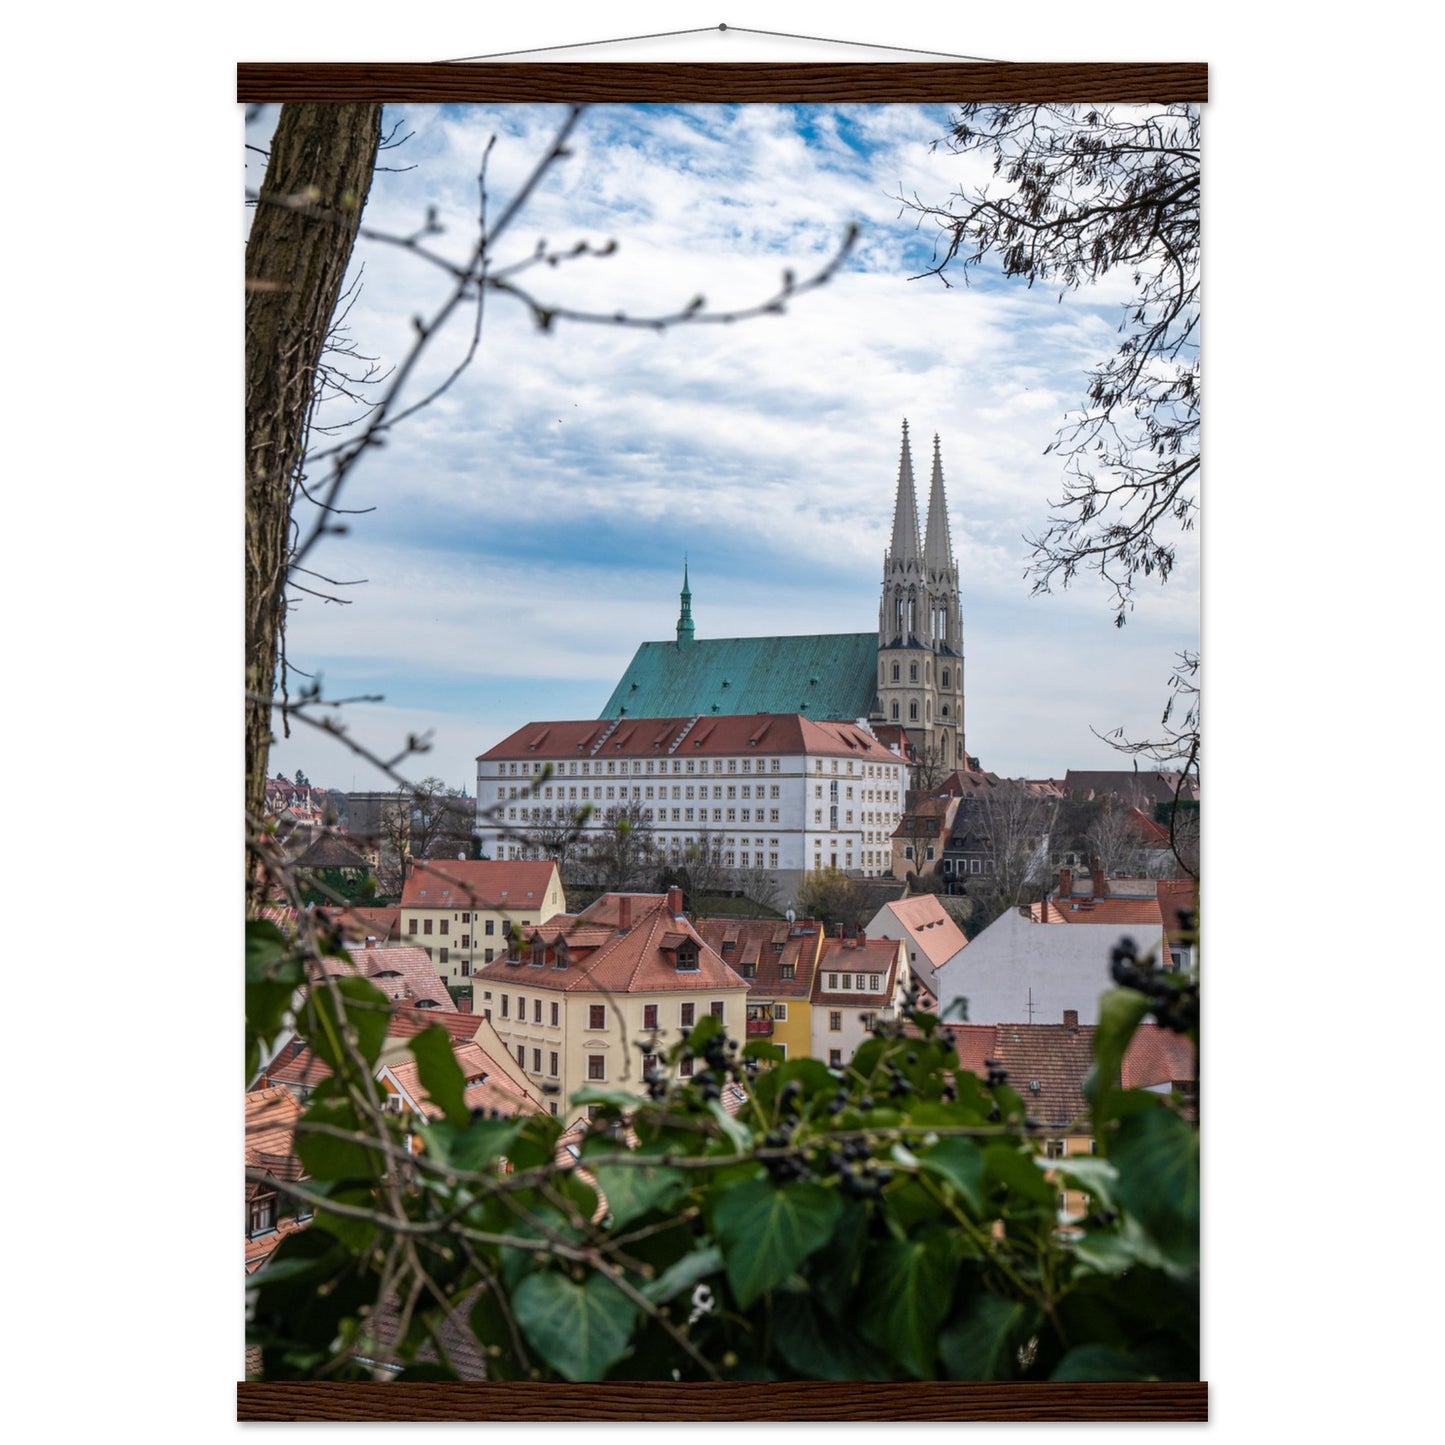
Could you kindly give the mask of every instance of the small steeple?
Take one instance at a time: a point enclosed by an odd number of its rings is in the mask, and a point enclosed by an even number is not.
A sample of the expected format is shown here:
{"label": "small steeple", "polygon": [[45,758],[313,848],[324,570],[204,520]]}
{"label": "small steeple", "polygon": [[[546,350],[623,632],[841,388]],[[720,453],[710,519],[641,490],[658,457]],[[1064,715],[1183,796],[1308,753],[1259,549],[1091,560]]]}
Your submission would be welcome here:
{"label": "small steeple", "polygon": [[907,423],[905,418],[902,429],[902,440],[892,537],[888,559],[895,565],[919,557],[919,532],[915,490]]}
{"label": "small steeple", "polygon": [[924,554],[924,564],[931,578],[939,578],[954,571],[954,555],[952,549],[943,479],[939,437],[935,433],[933,460]]}
{"label": "small steeple", "polygon": [[691,613],[691,594],[689,585],[687,561],[685,555],[684,572],[684,581],[681,593],[681,608],[676,630],[677,646],[691,645],[694,640],[694,625]]}

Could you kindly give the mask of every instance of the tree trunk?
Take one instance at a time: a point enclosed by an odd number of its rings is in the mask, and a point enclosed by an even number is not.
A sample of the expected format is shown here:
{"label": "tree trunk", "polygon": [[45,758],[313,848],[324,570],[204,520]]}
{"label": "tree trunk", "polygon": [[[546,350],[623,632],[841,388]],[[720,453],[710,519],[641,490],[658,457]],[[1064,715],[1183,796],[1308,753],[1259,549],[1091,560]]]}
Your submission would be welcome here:
{"label": "tree trunk", "polygon": [[245,357],[246,581],[246,805],[248,817],[262,817],[271,735],[271,707],[284,614],[293,481],[300,463],[317,368],[346,272],[372,176],[380,138],[382,106],[378,104],[287,104],[282,108],[246,249]]}

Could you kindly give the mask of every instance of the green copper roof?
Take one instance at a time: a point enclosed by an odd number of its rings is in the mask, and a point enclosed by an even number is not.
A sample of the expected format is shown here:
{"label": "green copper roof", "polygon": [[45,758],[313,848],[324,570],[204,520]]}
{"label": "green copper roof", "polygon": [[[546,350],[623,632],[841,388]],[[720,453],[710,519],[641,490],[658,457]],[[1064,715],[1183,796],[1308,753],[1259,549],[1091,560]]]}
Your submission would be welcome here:
{"label": "green copper roof", "polygon": [[664,717],[766,713],[800,714],[816,720],[868,718],[875,704],[878,634],[872,633],[694,640],[681,647],[674,641],[643,642],[599,717]]}

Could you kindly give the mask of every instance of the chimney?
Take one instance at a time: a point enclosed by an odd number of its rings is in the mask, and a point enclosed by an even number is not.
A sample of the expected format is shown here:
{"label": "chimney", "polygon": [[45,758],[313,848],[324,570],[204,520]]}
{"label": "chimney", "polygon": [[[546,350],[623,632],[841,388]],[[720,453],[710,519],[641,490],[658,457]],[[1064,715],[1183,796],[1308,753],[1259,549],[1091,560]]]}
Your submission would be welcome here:
{"label": "chimney", "polygon": [[630,930],[631,924],[632,900],[630,895],[624,894],[619,896],[619,913],[617,929],[619,934],[625,934]]}
{"label": "chimney", "polygon": [[1071,869],[1064,867],[1060,869],[1059,876],[1058,894],[1061,899],[1067,899],[1072,895],[1073,877]]}
{"label": "chimney", "polygon": [[460,995],[456,1000],[457,1011],[464,1014],[471,1014],[473,1010],[473,1001],[471,995]]}
{"label": "chimney", "polygon": [[1064,1027],[1070,1032],[1076,1032],[1078,1028],[1078,1014],[1077,1010],[1063,1010],[1063,1019]]}
{"label": "chimney", "polygon": [[668,889],[667,900],[668,908],[675,918],[680,918],[683,913],[683,892],[679,886],[673,886]]}
{"label": "chimney", "polygon": [[837,936],[841,941],[845,936],[845,924],[840,922],[837,926]]}
{"label": "chimney", "polygon": [[1107,888],[1105,876],[1099,858],[1094,858],[1093,863],[1093,894],[1096,900],[1102,898],[1106,895]]}
{"label": "chimney", "polygon": [[374,935],[367,935],[365,942],[365,947],[369,949],[374,949],[376,946],[376,939]]}

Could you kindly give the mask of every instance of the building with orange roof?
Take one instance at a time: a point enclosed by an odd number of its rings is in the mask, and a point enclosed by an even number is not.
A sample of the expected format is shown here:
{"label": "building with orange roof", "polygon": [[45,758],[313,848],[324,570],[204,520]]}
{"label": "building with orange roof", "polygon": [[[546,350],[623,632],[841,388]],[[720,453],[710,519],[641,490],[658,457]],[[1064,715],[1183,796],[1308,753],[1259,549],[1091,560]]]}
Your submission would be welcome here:
{"label": "building with orange roof", "polygon": [[306,1226],[312,1216],[311,1206],[278,1188],[278,1184],[301,1184],[308,1178],[294,1150],[294,1132],[302,1108],[291,1092],[281,1085],[269,1085],[246,1094],[244,1108],[246,1228],[245,1270],[250,1275],[266,1261],[285,1235]]}
{"label": "building with orange roof", "polygon": [[634,804],[642,809],[663,856],[679,867],[704,834],[720,839],[725,867],[766,869],[791,897],[806,870],[831,866],[862,875],[886,875],[891,865],[891,836],[899,818],[906,788],[907,762],[897,751],[884,745],[864,721],[814,720],[801,714],[757,714],[531,722],[477,758],[481,848],[496,857],[516,858],[541,851],[537,829],[591,811],[578,826],[583,847],[606,827],[607,810]]}
{"label": "building with orange roof", "polygon": [[483,966],[474,976],[475,1005],[514,1054],[533,1087],[555,1093],[562,1109],[577,1091],[588,1085],[643,1094],[648,1070],[659,1065],[661,1054],[706,1014],[715,1014],[736,1037],[743,1032],[748,984],[707,944],[683,913],[680,888],[664,894],[608,894],[574,918],[564,914],[529,930],[508,956]]}
{"label": "building with orange roof", "polygon": [[880,1015],[893,1016],[912,980],[902,940],[869,937],[861,930],[849,932],[840,925],[840,936],[827,937],[822,942],[815,971],[812,998],[812,1056],[837,1069],[847,1065],[860,1045],[869,1038]]}
{"label": "building with orange roof", "polygon": [[[338,977],[360,976],[369,980],[393,1001],[417,1008],[456,1011],[456,1006],[426,951],[413,946],[378,946],[370,942],[356,949],[347,957],[328,955],[323,959],[325,976]],[[313,978],[321,976],[319,966],[312,964]]]}
{"label": "building with orange roof", "polygon": [[952,916],[943,907],[936,895],[926,893],[887,902],[866,925],[866,932],[871,936],[901,940],[905,943],[909,965],[918,976],[936,994],[936,973],[967,945],[967,938]]}
{"label": "building with orange roof", "polygon": [[566,909],[565,893],[556,863],[548,861],[497,859],[418,861],[406,879],[400,903],[400,934],[407,943],[423,948],[441,976],[454,984],[468,983],[476,969],[507,953],[509,930],[534,925]]}
{"label": "building with orange roof", "polygon": [[775,920],[726,918],[695,918],[694,925],[702,939],[747,982],[746,1038],[761,1039],[780,1047],[787,1058],[812,1056],[812,1017],[811,1000],[818,958],[826,930],[818,920]]}

